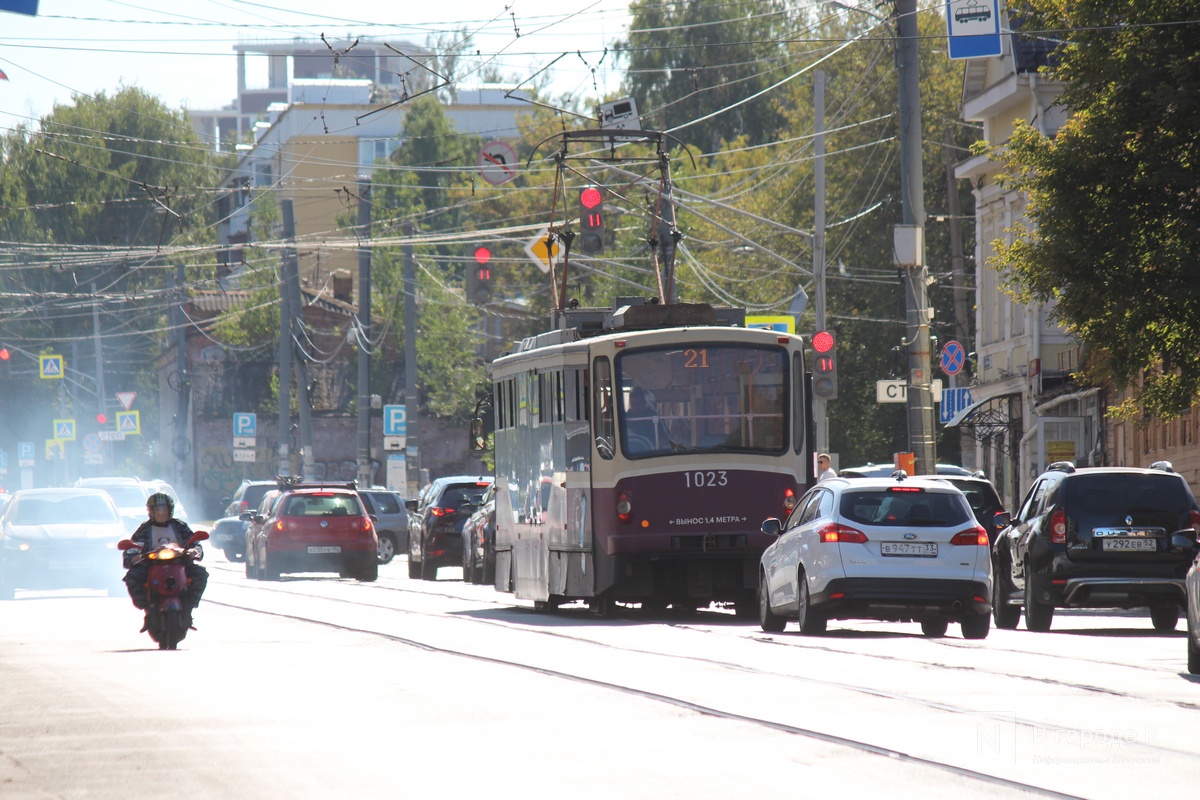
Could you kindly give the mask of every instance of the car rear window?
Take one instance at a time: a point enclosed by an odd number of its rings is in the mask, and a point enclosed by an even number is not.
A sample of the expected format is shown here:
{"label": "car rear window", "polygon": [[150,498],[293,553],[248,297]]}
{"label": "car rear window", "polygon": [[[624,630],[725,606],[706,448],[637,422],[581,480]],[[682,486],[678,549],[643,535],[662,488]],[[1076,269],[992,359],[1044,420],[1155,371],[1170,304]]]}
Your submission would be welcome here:
{"label": "car rear window", "polygon": [[960,495],[943,492],[893,492],[886,489],[851,490],[844,493],[841,500],[840,515],[845,520],[865,525],[894,526],[916,525],[933,526],[946,526],[974,521]]}
{"label": "car rear window", "polygon": [[1179,477],[1165,474],[1157,475],[1111,473],[1107,474],[1077,475],[1064,482],[1060,494],[1060,501],[1070,503],[1072,509],[1080,513],[1104,514],[1143,511],[1169,511],[1186,509],[1189,504],[1185,486]]}
{"label": "car rear window", "polygon": [[446,487],[438,503],[439,506],[456,509],[465,503],[469,502],[470,498],[485,493],[488,487],[473,484]]}
{"label": "car rear window", "polygon": [[286,499],[282,515],[291,517],[300,516],[334,516],[363,515],[357,496],[348,494],[321,493],[313,494],[297,495]]}
{"label": "car rear window", "polygon": [[401,513],[401,507],[396,497],[390,493],[384,492],[370,492],[367,496],[376,509],[376,512],[380,514],[396,514]]}

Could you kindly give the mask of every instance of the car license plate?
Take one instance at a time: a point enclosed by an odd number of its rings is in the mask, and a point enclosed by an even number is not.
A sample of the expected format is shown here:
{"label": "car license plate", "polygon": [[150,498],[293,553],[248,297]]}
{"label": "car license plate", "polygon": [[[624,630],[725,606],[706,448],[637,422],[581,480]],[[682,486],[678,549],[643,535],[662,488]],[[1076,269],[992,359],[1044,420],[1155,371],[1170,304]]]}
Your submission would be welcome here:
{"label": "car license plate", "polygon": [[934,542],[881,542],[881,555],[888,556],[929,557],[936,557],[938,553],[938,545]]}
{"label": "car license plate", "polygon": [[341,552],[341,546],[309,546],[306,551],[310,554],[335,554]]}
{"label": "car license plate", "polygon": [[1103,539],[1103,549],[1107,551],[1138,551],[1155,552],[1157,549],[1156,539],[1142,538],[1121,537],[1119,538]]}

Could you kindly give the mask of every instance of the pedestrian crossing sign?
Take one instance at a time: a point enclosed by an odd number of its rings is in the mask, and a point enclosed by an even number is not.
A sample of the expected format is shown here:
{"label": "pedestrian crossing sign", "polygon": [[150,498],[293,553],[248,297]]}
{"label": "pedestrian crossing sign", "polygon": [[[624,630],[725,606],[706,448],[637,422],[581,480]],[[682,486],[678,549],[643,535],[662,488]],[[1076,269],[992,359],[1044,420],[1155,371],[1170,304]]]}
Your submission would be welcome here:
{"label": "pedestrian crossing sign", "polygon": [[39,358],[39,370],[41,379],[62,379],[64,375],[63,357],[60,355],[41,355]]}
{"label": "pedestrian crossing sign", "polygon": [[117,431],[127,436],[132,435],[140,435],[140,412],[136,410],[132,411],[124,411],[116,413],[116,417]]}
{"label": "pedestrian crossing sign", "polygon": [[74,419],[57,419],[53,421],[54,440],[59,441],[76,441],[76,427]]}

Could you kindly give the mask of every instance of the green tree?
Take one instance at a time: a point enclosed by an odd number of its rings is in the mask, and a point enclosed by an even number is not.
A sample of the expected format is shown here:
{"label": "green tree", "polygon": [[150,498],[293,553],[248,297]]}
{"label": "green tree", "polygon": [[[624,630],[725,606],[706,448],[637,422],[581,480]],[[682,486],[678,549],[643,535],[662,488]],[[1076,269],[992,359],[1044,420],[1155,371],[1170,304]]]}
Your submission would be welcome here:
{"label": "green tree", "polygon": [[1007,145],[994,154],[1005,163],[1004,184],[1027,194],[1029,225],[1018,225],[1012,244],[997,243],[996,266],[1008,273],[1013,293],[1022,301],[1054,301],[1054,317],[1092,351],[1085,373],[1092,379],[1135,390],[1125,414],[1138,406],[1158,418],[1172,418],[1191,405],[1200,392],[1200,226],[1200,48],[1197,44],[1195,3],[1188,0],[1083,0],[1068,4],[1046,0],[1026,0],[1019,4],[1023,30],[1040,32],[1058,42],[1057,65],[1046,71],[1067,86],[1060,100],[1072,116],[1051,140],[1021,121]]}

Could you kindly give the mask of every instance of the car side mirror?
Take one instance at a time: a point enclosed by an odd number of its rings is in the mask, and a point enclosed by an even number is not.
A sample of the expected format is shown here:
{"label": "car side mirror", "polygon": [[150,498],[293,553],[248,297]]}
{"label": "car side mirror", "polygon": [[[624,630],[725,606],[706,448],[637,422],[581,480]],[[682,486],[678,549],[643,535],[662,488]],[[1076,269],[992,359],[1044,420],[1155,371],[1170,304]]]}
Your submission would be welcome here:
{"label": "car side mirror", "polygon": [[760,530],[765,534],[774,536],[778,536],[782,530],[782,522],[777,518],[772,517],[764,520],[761,525]]}
{"label": "car side mirror", "polygon": [[995,513],[994,520],[996,526],[1000,528],[1004,528],[1011,525],[1011,516],[1009,512],[1005,511],[999,511]]}
{"label": "car side mirror", "polygon": [[256,524],[263,524],[265,521],[265,515],[254,513],[250,520]]}
{"label": "car side mirror", "polygon": [[239,514],[238,518],[243,521],[251,521],[254,515],[252,512],[244,512]]}
{"label": "car side mirror", "polygon": [[373,524],[378,524],[379,521],[377,516],[373,514],[368,515]]}
{"label": "car side mirror", "polygon": [[1181,553],[1194,552],[1200,549],[1200,544],[1193,540],[1191,536],[1185,533],[1179,532],[1172,535],[1170,549],[1174,552]]}
{"label": "car side mirror", "polygon": [[405,500],[404,505],[406,510],[412,512],[416,512],[418,509],[418,504],[416,500]]}

